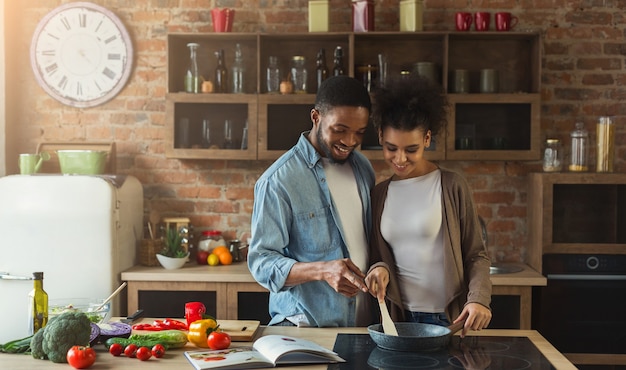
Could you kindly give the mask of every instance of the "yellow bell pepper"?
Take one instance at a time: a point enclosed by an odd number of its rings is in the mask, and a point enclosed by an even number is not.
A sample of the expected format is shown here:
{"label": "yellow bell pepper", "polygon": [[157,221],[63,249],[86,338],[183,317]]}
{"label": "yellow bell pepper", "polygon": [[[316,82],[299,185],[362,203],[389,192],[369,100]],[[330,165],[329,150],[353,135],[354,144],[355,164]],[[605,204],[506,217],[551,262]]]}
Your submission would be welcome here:
{"label": "yellow bell pepper", "polygon": [[218,326],[217,322],[213,319],[204,319],[195,321],[189,325],[188,334],[188,340],[196,346],[201,347],[208,348],[207,339],[209,334],[213,331],[217,330]]}

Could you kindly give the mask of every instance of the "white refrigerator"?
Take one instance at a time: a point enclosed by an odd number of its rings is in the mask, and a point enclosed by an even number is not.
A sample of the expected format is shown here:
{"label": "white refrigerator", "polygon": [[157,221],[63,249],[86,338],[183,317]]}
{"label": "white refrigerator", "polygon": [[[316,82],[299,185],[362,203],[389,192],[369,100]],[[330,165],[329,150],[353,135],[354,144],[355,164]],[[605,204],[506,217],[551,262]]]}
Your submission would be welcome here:
{"label": "white refrigerator", "polygon": [[[44,272],[43,286],[50,300],[71,298],[107,298],[121,283],[121,272],[135,265],[137,244],[143,233],[143,187],[136,177],[115,175],[92,176],[35,174],[0,177],[0,329],[0,343],[28,336],[28,295],[33,287],[33,280],[14,279],[18,277],[32,277],[32,273],[38,271]],[[125,290],[112,302],[113,316],[125,311]]]}

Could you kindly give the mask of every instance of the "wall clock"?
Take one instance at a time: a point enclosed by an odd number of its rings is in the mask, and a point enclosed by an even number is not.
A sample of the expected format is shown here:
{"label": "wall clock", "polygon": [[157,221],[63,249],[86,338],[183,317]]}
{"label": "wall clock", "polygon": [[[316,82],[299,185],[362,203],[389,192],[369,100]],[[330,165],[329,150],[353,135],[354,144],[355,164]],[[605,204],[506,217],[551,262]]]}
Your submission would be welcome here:
{"label": "wall clock", "polygon": [[75,107],[91,107],[105,103],[118,94],[126,83],[132,70],[133,48],[128,32],[119,18],[106,8],[89,2],[74,2],[57,7],[49,13],[38,23],[32,40],[30,52],[31,65],[38,83],[49,95],[62,103]]}

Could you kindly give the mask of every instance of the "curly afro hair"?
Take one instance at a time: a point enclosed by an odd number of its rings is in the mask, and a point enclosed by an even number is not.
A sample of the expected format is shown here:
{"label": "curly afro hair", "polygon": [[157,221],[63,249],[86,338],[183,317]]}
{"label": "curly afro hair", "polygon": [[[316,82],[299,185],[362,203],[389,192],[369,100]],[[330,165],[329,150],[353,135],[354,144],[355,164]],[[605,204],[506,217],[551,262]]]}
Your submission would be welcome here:
{"label": "curly afro hair", "polygon": [[373,96],[372,121],[377,130],[382,130],[388,127],[403,131],[411,131],[418,128],[426,132],[430,130],[434,137],[447,123],[448,101],[441,87],[422,77],[416,75],[409,77],[402,77],[394,78],[387,82],[384,88],[380,88],[374,91]]}

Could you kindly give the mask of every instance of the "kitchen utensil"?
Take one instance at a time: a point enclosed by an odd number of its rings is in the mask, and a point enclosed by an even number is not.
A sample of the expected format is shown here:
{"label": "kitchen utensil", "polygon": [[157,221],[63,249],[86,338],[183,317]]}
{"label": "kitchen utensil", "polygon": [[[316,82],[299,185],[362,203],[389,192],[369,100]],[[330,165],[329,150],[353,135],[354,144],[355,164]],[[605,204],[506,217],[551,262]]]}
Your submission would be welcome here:
{"label": "kitchen utensil", "polygon": [[379,301],[379,307],[381,312],[382,320],[382,326],[385,334],[389,335],[398,336],[398,333],[393,321],[392,320],[389,313],[386,305],[384,301]]}
{"label": "kitchen utensil", "polygon": [[91,150],[58,150],[57,153],[62,174],[68,174],[91,175],[103,174],[106,165],[107,155],[107,151]]}
{"label": "kitchen utensil", "polygon": [[367,329],[373,341],[381,348],[396,351],[424,351],[437,349],[448,345],[451,335],[461,329],[466,321],[463,321],[446,327],[432,324],[405,322],[395,323],[399,336],[384,334],[382,324],[376,324],[370,325]]}
{"label": "kitchen utensil", "polygon": [[127,283],[128,282],[123,282],[110,296],[105,299],[102,303],[95,311],[99,311],[116,296],[120,293],[122,289],[126,287]]}
{"label": "kitchen utensil", "polygon": [[[378,300],[379,308],[381,312],[382,322],[382,326],[385,334],[397,336],[398,334],[397,330],[391,318],[384,300]],[[375,281],[373,287],[374,292],[378,292],[378,287]]]}
{"label": "kitchen utensil", "polygon": [[149,218],[149,223],[151,226],[152,234],[151,232],[151,236],[154,240],[154,233],[158,230],[157,225],[160,221],[160,216],[159,212],[154,209],[150,211]]}
{"label": "kitchen utensil", "polygon": [[138,318],[143,314],[143,309],[139,309],[133,313],[134,314],[130,315],[124,319],[119,320],[123,323],[130,324]]}

